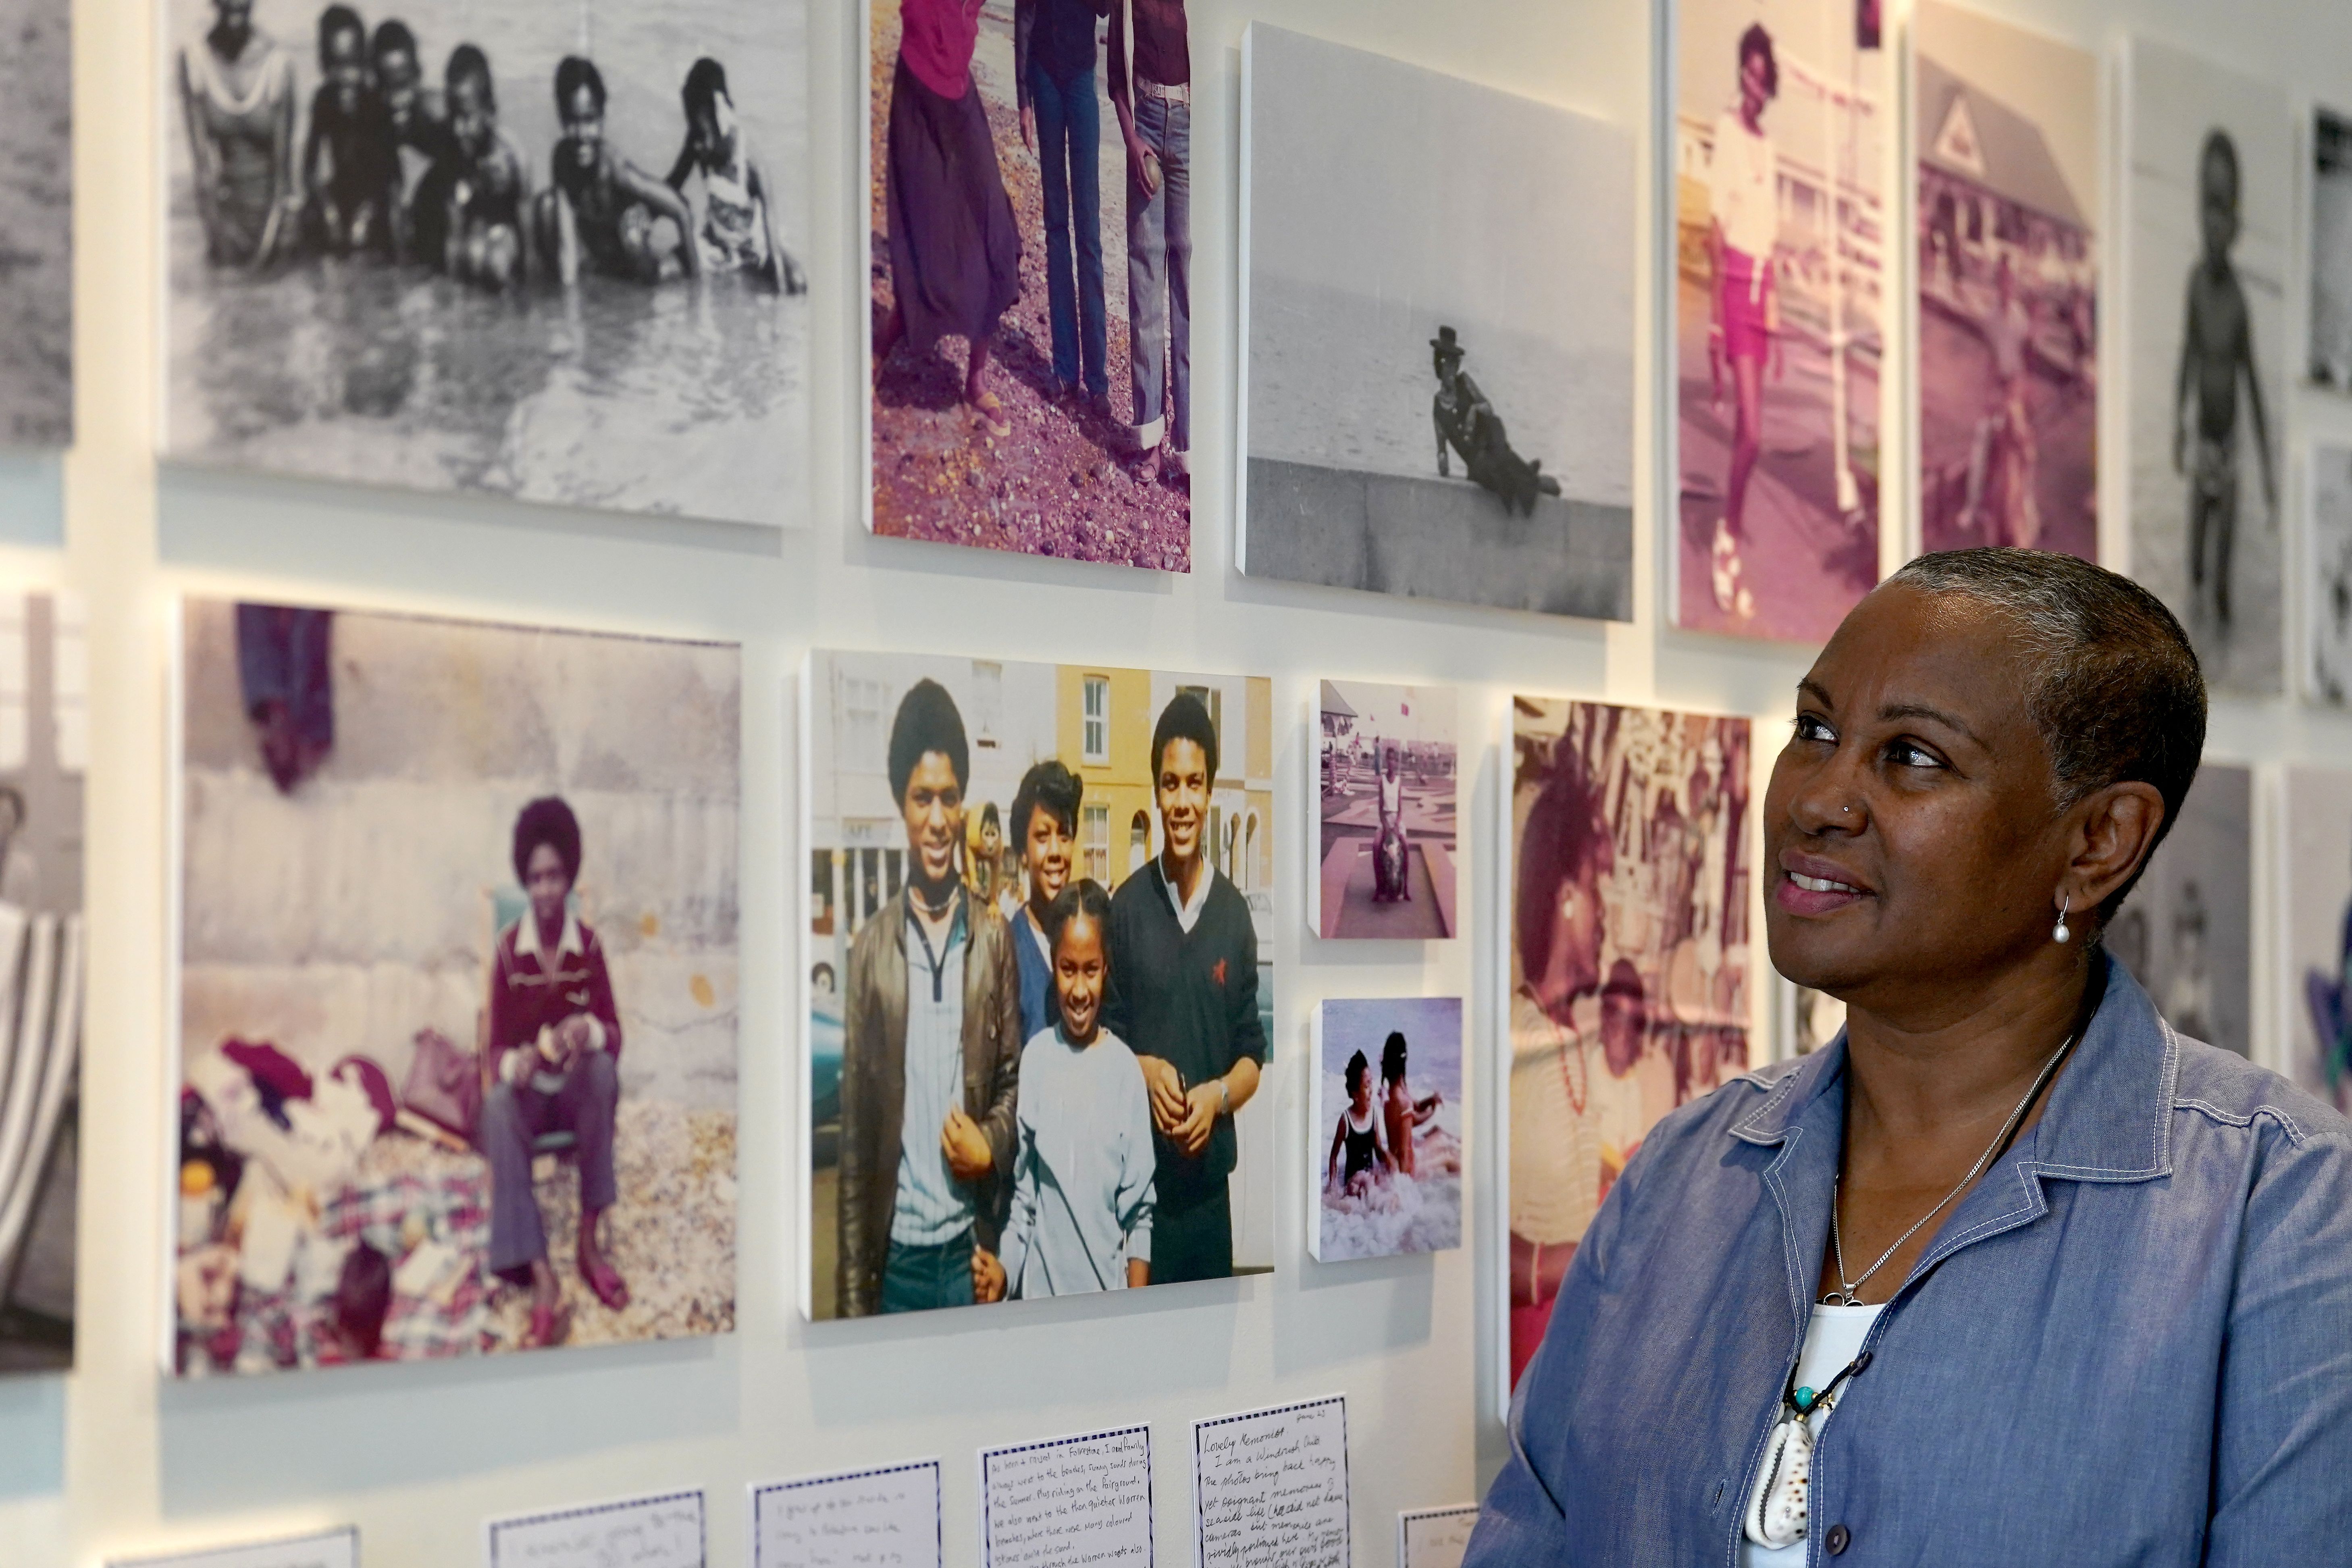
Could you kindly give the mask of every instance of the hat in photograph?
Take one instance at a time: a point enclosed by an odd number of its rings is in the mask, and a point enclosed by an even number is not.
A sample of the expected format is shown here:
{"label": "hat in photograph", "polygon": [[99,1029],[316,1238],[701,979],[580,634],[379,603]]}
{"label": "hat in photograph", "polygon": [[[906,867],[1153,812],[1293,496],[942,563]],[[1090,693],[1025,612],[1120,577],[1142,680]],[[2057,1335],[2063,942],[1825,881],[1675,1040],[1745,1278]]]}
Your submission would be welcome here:
{"label": "hat in photograph", "polygon": [[1463,357],[1465,352],[1458,342],[1455,329],[1449,325],[1441,325],[1438,330],[1439,336],[1430,341],[1430,345],[1440,356]]}

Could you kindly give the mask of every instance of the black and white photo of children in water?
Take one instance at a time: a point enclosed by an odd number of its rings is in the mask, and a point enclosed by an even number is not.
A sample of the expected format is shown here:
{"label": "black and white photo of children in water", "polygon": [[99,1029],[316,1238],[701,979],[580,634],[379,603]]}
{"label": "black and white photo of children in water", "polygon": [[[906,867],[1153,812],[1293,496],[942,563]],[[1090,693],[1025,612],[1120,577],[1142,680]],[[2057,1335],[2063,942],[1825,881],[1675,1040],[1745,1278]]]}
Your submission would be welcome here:
{"label": "black and white photo of children in water", "polygon": [[1617,126],[1394,60],[1255,23],[1244,38],[1241,568],[1251,575],[1554,614],[1623,620],[1632,616],[1634,159],[1632,140]]}
{"label": "black and white photo of children in water", "polygon": [[0,232],[8,236],[0,273],[0,447],[63,447],[71,436],[71,193],[70,33],[68,0],[0,0]]}
{"label": "black and white photo of children in water", "polygon": [[1325,1262],[1446,1249],[1461,1246],[1462,1094],[1462,1001],[1458,998],[1406,998],[1392,1000],[1326,1000],[1317,1016],[1317,1091],[1308,1152],[1315,1163],[1308,1237],[1315,1258]]}
{"label": "black and white photo of children in water", "polygon": [[2236,74],[2142,37],[2132,40],[2126,118],[2128,272],[2130,571],[2182,620],[2213,688],[2253,695],[2279,692],[2284,674],[2282,465],[2286,373],[2285,281],[2291,225],[2291,125],[2277,110],[2284,89]]}
{"label": "black and white photo of children in water", "polygon": [[781,525],[792,478],[804,466],[807,300],[798,249],[805,228],[803,8],[709,0],[653,10],[518,0],[481,9],[446,0],[401,0],[394,13],[303,0],[169,0],[167,455],[194,462],[434,490],[479,491],[555,504]]}

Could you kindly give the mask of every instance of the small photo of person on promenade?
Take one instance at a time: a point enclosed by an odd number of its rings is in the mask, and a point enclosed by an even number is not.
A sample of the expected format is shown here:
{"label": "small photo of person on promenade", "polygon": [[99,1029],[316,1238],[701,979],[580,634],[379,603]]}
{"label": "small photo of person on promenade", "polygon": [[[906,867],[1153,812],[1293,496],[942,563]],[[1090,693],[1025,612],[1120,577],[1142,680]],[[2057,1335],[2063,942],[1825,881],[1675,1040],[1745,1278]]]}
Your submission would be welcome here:
{"label": "small photo of person on promenade", "polygon": [[1309,925],[1325,940],[1440,940],[1458,931],[1456,863],[1461,853],[1454,693],[1451,689],[1325,680],[1320,685],[1317,807],[1320,828]]}
{"label": "small photo of person on promenade", "polygon": [[[811,662],[811,973],[846,973],[841,994],[811,985],[811,1312],[817,1318],[852,1317],[1228,1277],[1271,1266],[1271,1129],[1252,1105],[1265,1057],[1270,998],[1263,932],[1271,918],[1271,684],[1261,679],[889,655],[817,654]],[[977,857],[1004,868],[996,898],[973,890]],[[1000,825],[994,839],[970,825],[989,816]]]}
{"label": "small photo of person on promenade", "polygon": [[1190,46],[1185,0],[869,0],[872,343],[870,526],[886,535],[1183,571],[1190,563]]}
{"label": "small photo of person on promenade", "polygon": [[1889,278],[1883,153],[1897,132],[1891,63],[1875,24],[1859,25],[1854,6],[1760,10],[1748,0],[1686,0],[1677,10],[1675,313],[1681,522],[1675,563],[1675,621],[1684,627],[1783,641],[1820,643],[1878,576],[1881,391]]}
{"label": "small photo of person on promenade", "polygon": [[173,1305],[176,1372],[194,1378],[724,1333],[734,1326],[740,657],[734,647],[530,629],[301,605],[192,600],[184,605],[180,1017]]}

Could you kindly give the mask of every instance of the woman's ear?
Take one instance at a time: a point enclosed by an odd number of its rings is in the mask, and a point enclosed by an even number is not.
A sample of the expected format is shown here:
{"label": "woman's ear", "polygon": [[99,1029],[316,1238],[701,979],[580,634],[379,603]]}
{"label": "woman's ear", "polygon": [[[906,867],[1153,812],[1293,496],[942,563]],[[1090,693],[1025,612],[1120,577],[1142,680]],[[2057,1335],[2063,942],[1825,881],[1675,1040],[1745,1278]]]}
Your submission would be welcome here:
{"label": "woman's ear", "polygon": [[2162,795],[2155,786],[2143,781],[2116,783],[2094,793],[2078,806],[2078,837],[2070,868],[2079,885],[2078,909],[2095,909],[2132,879],[2151,853],[2167,814]]}

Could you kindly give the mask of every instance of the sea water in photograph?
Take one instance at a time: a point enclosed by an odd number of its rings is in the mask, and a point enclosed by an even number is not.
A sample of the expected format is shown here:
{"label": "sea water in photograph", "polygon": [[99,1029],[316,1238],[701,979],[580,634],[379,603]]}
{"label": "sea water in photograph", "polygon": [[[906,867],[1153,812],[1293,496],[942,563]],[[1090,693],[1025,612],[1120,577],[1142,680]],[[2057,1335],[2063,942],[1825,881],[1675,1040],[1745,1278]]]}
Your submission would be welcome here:
{"label": "sea water in photograph", "polygon": [[1316,1196],[1307,1234],[1315,1258],[1327,1262],[1449,1249],[1462,1245],[1463,1105],[1462,999],[1411,997],[1376,1000],[1326,1000],[1317,1014],[1318,1072],[1307,1152],[1312,1163],[1307,1190]]}
{"label": "sea water in photograph", "polygon": [[1633,378],[1633,142],[1622,131],[1580,115],[1373,55],[1255,23],[1244,37],[1244,491],[1240,508],[1242,569],[1254,575],[1593,618],[1631,618]]}
{"label": "sea water in photograph", "polygon": [[0,0],[0,446],[62,447],[71,436],[71,57],[68,0]]}
{"label": "sea water in photograph", "polygon": [[[795,1],[693,0],[650,9],[578,0],[413,0],[394,15],[280,0],[163,0],[170,34],[160,85],[168,154],[167,456],[198,463],[442,491],[479,491],[548,503],[765,524],[796,522],[793,486],[805,467],[807,301],[797,257],[806,236],[804,8]],[[578,279],[561,281],[562,244],[541,243],[531,199],[560,180],[573,194]],[[372,187],[393,143],[408,217],[397,260]],[[689,76],[707,57],[721,70],[693,84],[717,134],[688,157]],[[571,102],[559,117],[556,72],[572,55],[593,63],[603,91],[566,79]],[[469,232],[436,246],[453,190]],[[674,203],[685,205],[698,278],[688,281]],[[524,260],[511,284],[497,288],[518,242]],[[477,139],[472,154],[455,148],[453,120]],[[319,92],[330,59],[343,96]]]}

